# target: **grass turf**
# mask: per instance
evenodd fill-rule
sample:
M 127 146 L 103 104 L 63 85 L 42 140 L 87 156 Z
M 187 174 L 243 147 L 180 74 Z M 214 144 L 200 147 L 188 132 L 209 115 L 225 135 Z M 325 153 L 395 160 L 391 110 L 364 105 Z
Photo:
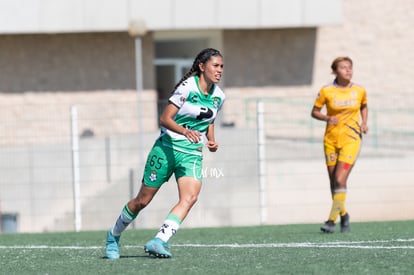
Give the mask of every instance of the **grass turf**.
M 336 233 L 330 234 L 319 233 L 319 225 L 281 225 L 271 226 L 181 229 L 171 241 L 173 257 L 169 259 L 161 259 L 150 257 L 143 252 L 143 245 L 154 236 L 156 230 L 139 229 L 125 231 L 121 239 L 121 257 L 118 261 L 105 259 L 105 240 L 106 232 L 101 231 L 73 233 L 7 234 L 0 235 L 0 274 L 183 274 L 349 274 L 412 274 L 414 269 L 414 221 L 352 223 L 352 232 L 347 234 Z

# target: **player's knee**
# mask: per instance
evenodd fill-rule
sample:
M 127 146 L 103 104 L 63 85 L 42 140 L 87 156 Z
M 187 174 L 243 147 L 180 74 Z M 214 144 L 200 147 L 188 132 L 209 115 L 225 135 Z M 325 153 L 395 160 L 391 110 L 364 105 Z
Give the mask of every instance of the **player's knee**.
M 145 208 L 149 203 L 151 200 L 152 199 L 145 198 L 138 196 L 132 200 L 132 202 L 137 210 L 141 210 Z
M 196 194 L 190 194 L 186 196 L 182 199 L 182 203 L 183 203 L 190 207 L 190 208 L 196 203 L 198 199 L 198 195 Z
M 335 189 L 346 189 L 346 184 L 347 186 L 346 180 L 342 178 L 338 178 L 337 180 L 336 178 L 336 182 Z

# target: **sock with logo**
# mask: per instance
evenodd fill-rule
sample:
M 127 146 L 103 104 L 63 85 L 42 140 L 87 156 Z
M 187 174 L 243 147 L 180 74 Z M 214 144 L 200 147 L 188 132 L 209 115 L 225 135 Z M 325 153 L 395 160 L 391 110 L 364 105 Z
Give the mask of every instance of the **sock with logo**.
M 114 226 L 112 229 L 112 234 L 115 236 L 120 236 L 121 234 L 127 227 L 137 216 L 139 214 L 135 214 L 131 212 L 126 204 L 123 209 Z
M 156 235 L 156 238 L 159 238 L 165 242 L 168 242 L 169 239 L 176 234 L 182 222 L 182 221 L 179 217 L 172 213 L 169 213 L 166 218 L 163 224 Z

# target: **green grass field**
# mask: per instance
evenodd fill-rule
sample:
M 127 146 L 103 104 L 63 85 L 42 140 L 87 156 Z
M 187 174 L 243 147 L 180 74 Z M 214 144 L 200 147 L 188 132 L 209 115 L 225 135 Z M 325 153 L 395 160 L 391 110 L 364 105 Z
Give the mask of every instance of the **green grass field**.
M 101 231 L 73 233 L 13 234 L 0 234 L 0 274 L 182 274 L 325 274 L 414 274 L 414 221 L 401 221 L 397 222 L 352 223 L 352 232 L 347 234 L 336 233 L 330 234 L 319 233 L 319 225 L 285 225 L 271 226 L 181 229 L 171 241 L 173 257 L 169 259 L 160 259 L 147 256 L 143 250 L 143 244 L 154 236 L 156 230 L 127 230 L 123 235 L 121 241 L 121 258 L 117 260 L 104 259 L 105 232 Z

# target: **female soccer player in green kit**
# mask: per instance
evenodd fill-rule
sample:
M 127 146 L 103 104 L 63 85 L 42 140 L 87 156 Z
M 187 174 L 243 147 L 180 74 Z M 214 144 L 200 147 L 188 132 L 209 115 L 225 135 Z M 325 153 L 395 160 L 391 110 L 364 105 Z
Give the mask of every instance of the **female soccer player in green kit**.
M 349 215 L 346 210 L 345 205 L 345 201 L 347 193 L 347 180 L 358 156 L 361 144 L 362 134 L 366 134 L 368 130 L 367 123 L 368 114 L 367 97 L 365 88 L 352 82 L 351 81 L 353 73 L 353 61 L 348 57 L 338 57 L 332 63 L 331 68 L 333 73 L 336 76 L 332 84 L 322 87 L 315 101 L 311 114 L 313 118 L 327 122 L 324 139 L 324 149 L 332 197 L 332 204 L 330 213 L 328 219 L 321 227 L 321 232 L 330 233 L 334 232 L 336 219 L 340 216 L 340 222 L 341 232 L 350 232 Z M 326 115 L 321 112 L 322 106 L 326 106 Z
M 208 48 L 201 51 L 196 57 L 190 70 L 175 86 L 167 106 L 160 117 L 161 132 L 147 158 L 141 187 L 136 197 L 130 200 L 124 207 L 114 226 L 107 232 L 106 249 L 106 257 L 110 259 L 120 258 L 119 245 L 121 234 L 126 228 L 151 201 L 161 186 L 174 174 L 178 185 L 179 197 L 177 204 L 171 209 L 155 237 L 144 246 L 144 250 L 151 255 L 162 258 L 168 258 L 172 256 L 169 250 L 170 246 L 168 242 L 177 231 L 192 207 L 196 202 L 202 185 L 202 150 L 205 144 L 210 151 L 215 152 L 218 148 L 214 134 L 214 121 L 225 100 L 225 95 L 217 84 L 221 79 L 223 72 L 223 55 L 217 50 Z

